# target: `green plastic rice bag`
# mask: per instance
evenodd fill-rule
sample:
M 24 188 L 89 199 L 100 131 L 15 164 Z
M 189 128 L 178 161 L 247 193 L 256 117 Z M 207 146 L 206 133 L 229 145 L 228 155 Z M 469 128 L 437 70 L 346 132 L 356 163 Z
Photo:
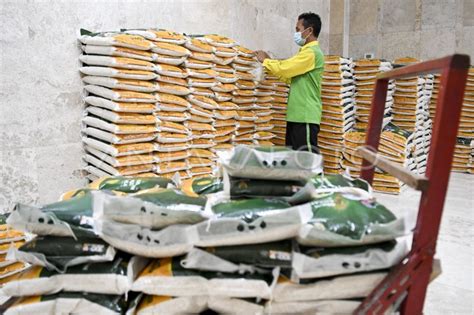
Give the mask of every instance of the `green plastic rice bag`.
M 23 297 L 16 301 L 6 310 L 5 315 L 45 314 L 85 314 L 116 315 L 124 315 L 127 310 L 127 304 L 123 295 L 108 295 L 79 292 L 61 292 L 53 295 L 31 296 Z
M 172 181 L 169 179 L 161 177 L 126 177 L 119 176 L 115 177 L 108 177 L 99 179 L 89 184 L 90 189 L 105 190 L 109 190 L 118 191 L 126 193 L 135 193 L 141 190 L 156 188 L 167 188 L 171 185 L 173 185 Z
M 321 174 L 313 177 L 310 180 L 318 191 L 327 190 L 337 191 L 337 189 L 345 187 L 350 187 L 362 189 L 372 194 L 372 189 L 369 183 L 359 178 L 354 179 L 346 175 L 335 174 L 333 175 L 327 175 Z
M 320 155 L 305 151 L 296 151 L 283 147 L 251 147 L 240 145 L 229 151 L 223 151 L 218 153 L 220 161 L 225 171 L 230 175 L 234 177 L 258 179 L 287 180 L 306 180 L 313 176 L 322 172 L 322 156 Z
M 233 201 L 222 201 L 223 196 L 214 195 L 215 199 L 209 199 L 208 205 L 215 214 L 215 218 L 208 221 L 199 223 L 194 226 L 199 236 L 199 241 L 195 244 L 201 247 L 238 245 L 262 243 L 276 241 L 291 238 L 297 235 L 301 225 L 309 221 L 312 216 L 310 204 L 293 207 L 283 200 L 271 199 L 249 199 Z
M 185 257 L 175 257 L 173 258 L 165 258 L 152 261 L 143 271 L 132 286 L 132 290 L 154 295 L 176 296 L 174 297 L 201 295 L 235 297 L 246 298 L 251 297 L 268 299 L 271 295 L 271 285 L 275 276 L 271 272 L 261 273 L 247 271 L 245 274 L 239 273 L 204 271 L 183 268 L 181 261 Z
M 219 192 L 223 190 L 223 183 L 221 178 L 215 177 L 199 177 L 201 178 L 196 178 L 185 180 L 182 183 L 181 188 L 184 193 L 190 196 L 206 195 L 208 194 L 215 193 Z
M 37 236 L 37 237 L 18 248 L 10 247 L 7 255 L 7 259 L 23 261 L 36 265 L 42 266 L 59 272 L 64 272 L 68 267 L 86 263 L 112 261 L 115 256 L 115 249 L 104 241 L 96 238 L 82 238 L 77 240 L 67 237 L 45 236 Z
M 365 273 L 320 279 L 310 279 L 302 280 L 298 283 L 292 282 L 281 275 L 273 291 L 273 300 L 276 302 L 297 302 L 321 300 L 344 299 L 348 299 L 363 298 L 369 295 L 372 291 L 387 275 L 387 271 L 380 271 L 382 272 Z
M 372 245 L 367 245 L 347 247 L 329 247 L 301 248 L 299 252 L 294 252 L 292 263 L 295 278 L 299 279 L 316 278 L 370 271 L 390 268 L 403 259 L 408 252 L 408 247 L 405 240 L 395 241 L 396 240 Z
M 117 255 L 113 261 L 98 263 L 88 263 L 68 268 L 65 273 L 59 273 L 55 271 L 51 271 L 41 266 L 34 266 L 24 271 L 14 275 L 8 278 L 6 283 L 0 288 L 0 294 L 11 296 L 24 296 L 52 294 L 62 291 L 75 292 L 82 292 L 106 294 L 124 294 L 130 289 L 133 282 L 140 271 L 146 266 L 147 260 L 136 256 L 132 257 L 125 255 Z
M 200 222 L 208 218 L 213 214 L 209 211 L 205 211 L 206 198 L 201 197 L 191 197 L 186 195 L 180 191 L 171 189 L 162 189 L 157 191 L 141 193 L 127 196 L 114 196 L 100 192 L 95 192 L 93 206 L 95 219 L 101 219 L 112 220 L 118 222 L 135 224 L 143 227 L 154 228 L 163 228 L 170 225 L 177 224 L 192 224 Z
M 291 196 L 300 190 L 307 183 L 304 181 L 276 180 L 268 180 L 232 177 L 230 176 L 224 180 L 224 191 L 230 195 L 234 199 L 246 197 L 248 198 L 257 197 L 282 197 Z
M 94 237 L 92 211 L 92 191 L 86 190 L 69 199 L 46 205 L 40 208 L 19 204 L 17 204 L 6 222 L 16 229 L 40 235 L 49 235 L 79 237 Z
M 157 258 L 181 255 L 189 251 L 198 238 L 196 231 L 190 225 L 172 225 L 160 230 L 144 227 L 134 224 L 126 224 L 117 222 L 110 220 L 97 220 L 95 226 L 97 234 L 106 242 L 116 248 L 128 253 L 140 256 Z
M 393 213 L 373 199 L 360 200 L 356 198 L 352 199 L 350 195 L 338 193 L 330 193 L 318 197 L 310 202 L 313 214 L 313 218 L 301 228 L 297 239 L 300 244 L 310 246 L 338 247 L 343 246 L 351 246 L 377 243 L 394 239 L 405 234 L 405 224 L 403 218 L 397 218 Z

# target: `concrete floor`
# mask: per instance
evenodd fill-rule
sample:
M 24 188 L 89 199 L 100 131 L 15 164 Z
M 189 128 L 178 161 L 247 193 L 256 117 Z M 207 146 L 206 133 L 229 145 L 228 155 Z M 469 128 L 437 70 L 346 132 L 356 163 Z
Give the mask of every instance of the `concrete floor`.
M 430 315 L 452 315 L 474 314 L 474 181 L 474 175 L 451 173 L 447 199 L 445 204 L 440 234 L 438 240 L 436 257 L 441 259 L 442 273 L 435 281 L 430 284 L 425 305 L 425 314 Z M 399 214 L 405 213 L 412 220 L 416 217 L 420 194 L 412 189 L 407 189 L 398 196 L 377 193 L 376 198 L 383 204 Z

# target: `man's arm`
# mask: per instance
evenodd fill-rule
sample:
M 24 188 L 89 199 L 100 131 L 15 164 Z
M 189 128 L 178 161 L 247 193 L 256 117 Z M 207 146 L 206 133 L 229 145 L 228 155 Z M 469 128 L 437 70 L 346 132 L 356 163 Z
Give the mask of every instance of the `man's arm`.
M 269 59 L 269 58 L 264 59 L 263 65 L 271 74 L 280 78 L 286 82 L 289 83 L 293 77 L 303 74 L 313 69 L 315 65 L 315 60 L 314 53 L 309 49 L 304 49 L 294 56 L 288 59 L 282 60 Z

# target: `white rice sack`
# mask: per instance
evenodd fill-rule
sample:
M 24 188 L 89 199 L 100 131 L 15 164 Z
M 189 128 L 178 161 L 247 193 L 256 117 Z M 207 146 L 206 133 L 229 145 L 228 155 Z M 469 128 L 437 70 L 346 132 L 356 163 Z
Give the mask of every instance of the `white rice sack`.
M 136 315 L 145 315 L 168 314 L 197 314 L 207 310 L 207 305 L 208 297 L 204 296 L 167 297 L 152 295 L 144 295 L 141 300 L 141 301 L 136 310 Z
M 150 192 L 133 195 L 120 197 L 111 195 L 101 192 L 97 192 L 93 194 L 93 203 L 94 217 L 99 219 L 103 218 L 119 222 L 136 224 L 144 227 L 155 228 L 163 228 L 170 225 L 177 224 L 192 224 L 200 222 L 207 219 L 212 214 L 205 211 L 205 205 L 206 199 L 201 197 L 193 197 L 187 196 L 177 191 L 169 189 L 155 192 Z
M 192 103 L 205 109 L 212 110 L 217 108 L 218 106 L 218 104 L 213 100 L 209 98 L 203 96 L 189 95 L 187 98 L 188 101 Z
M 208 205 L 216 215 L 216 219 L 212 219 L 208 222 L 199 223 L 194 226 L 199 236 L 199 241 L 195 244 L 202 247 L 215 246 L 226 246 L 244 244 L 251 244 L 275 241 L 293 237 L 298 231 L 303 224 L 311 219 L 311 209 L 309 205 L 290 207 L 289 204 L 283 201 L 266 199 L 253 199 L 233 201 L 226 201 L 222 202 L 223 195 L 216 195 L 209 201 Z
M 155 43 L 155 47 L 152 48 L 152 51 L 159 54 L 172 56 L 177 57 L 187 57 L 191 55 L 191 52 L 187 49 L 181 46 L 175 44 L 160 42 L 162 43 Z
M 85 116 L 82 121 L 85 125 L 101 129 L 112 133 L 119 134 L 137 134 L 152 133 L 157 131 L 156 125 L 148 125 L 126 124 L 118 124 L 110 123 L 104 120 L 90 116 Z
M 313 176 L 322 172 L 322 156 L 314 153 L 303 151 L 294 151 L 283 147 L 273 148 L 258 147 L 252 148 L 245 146 L 236 146 L 232 152 L 224 152 L 219 154 L 220 161 L 223 167 L 231 176 L 258 179 L 291 180 L 305 180 Z
M 100 160 L 115 168 L 130 166 L 135 166 L 154 163 L 158 160 L 151 154 L 136 154 L 127 156 L 117 157 L 112 156 L 102 152 L 89 146 L 85 146 L 84 148 L 86 152 Z M 88 160 L 86 157 L 85 159 L 87 162 Z M 150 168 L 153 170 L 153 167 Z
M 104 240 L 116 248 L 132 254 L 147 257 L 170 257 L 183 254 L 190 250 L 197 239 L 197 236 L 194 230 L 185 225 L 178 225 L 170 226 L 161 230 L 154 230 L 136 225 L 132 224 L 126 224 L 105 220 L 97 220 L 95 227 L 96 233 Z
M 155 54 L 155 62 L 164 64 L 176 66 L 180 65 L 184 63 L 187 57 L 185 56 L 181 57 L 171 56 L 159 54 Z
M 141 36 L 125 34 L 113 33 L 103 33 L 98 35 L 93 36 L 89 35 L 83 35 L 79 37 L 79 41 L 84 44 L 88 45 L 105 46 L 112 46 L 125 47 L 140 50 L 150 50 L 154 45 L 153 43 L 146 39 Z
M 181 96 L 185 96 L 191 93 L 191 91 L 186 87 L 174 84 L 169 84 L 160 82 L 155 84 L 155 88 L 157 92 L 163 93 Z
M 108 87 L 108 88 L 125 90 L 141 92 L 146 92 L 150 93 L 156 91 L 156 89 L 153 83 L 147 81 L 131 80 L 115 79 L 117 78 L 94 76 L 86 76 L 82 78 L 84 83 L 89 84 Z
M 116 315 L 123 315 L 127 310 L 127 304 L 123 295 L 110 295 L 87 293 L 79 292 L 75 293 L 69 292 L 61 292 L 53 295 L 49 295 L 28 297 L 23 297 L 16 301 L 5 311 L 5 315 L 45 314 L 85 314 Z
M 123 113 L 108 110 L 93 106 L 88 106 L 85 111 L 87 114 L 91 114 L 98 117 L 110 122 L 118 124 L 146 125 L 154 125 L 160 122 L 156 117 L 151 114 Z
M 91 127 L 86 127 L 81 132 L 87 136 L 90 136 L 109 143 L 112 144 L 127 144 L 149 142 L 156 138 L 156 134 L 152 133 L 148 134 L 142 134 L 130 136 L 122 136 L 95 128 Z
M 152 80 L 156 78 L 157 74 L 153 72 L 149 71 L 134 70 L 118 69 L 107 67 L 86 66 L 79 68 L 80 72 L 86 75 L 94 76 L 111 77 L 126 79 L 143 80 Z
M 145 93 L 128 91 L 118 90 L 113 90 L 103 87 L 95 85 L 86 85 L 85 90 L 95 95 L 100 96 L 107 99 L 120 102 L 125 102 L 148 103 L 155 103 L 157 100 L 153 94 L 149 94 Z
M 89 105 L 90 105 L 106 109 L 117 112 L 141 113 L 142 114 L 152 114 L 155 110 L 155 105 L 151 103 L 121 103 L 112 101 L 104 98 L 93 96 L 88 96 L 83 99 Z
M 127 176 L 134 175 L 142 173 L 146 173 L 153 172 L 154 168 L 153 161 L 151 160 L 143 160 L 143 162 L 135 165 L 125 166 L 118 166 L 116 167 L 108 164 L 104 161 L 90 154 L 86 154 L 83 158 L 86 162 L 106 172 L 111 175 L 116 176 Z
M 16 278 L 11 281 L 4 284 L 0 290 L 0 294 L 11 296 L 26 296 L 33 295 L 54 294 L 61 291 L 72 292 L 83 292 L 105 294 L 124 294 L 129 291 L 133 282 L 138 274 L 147 264 L 147 260 L 136 256 L 132 258 L 121 257 L 117 256 L 112 262 L 93 263 L 89 263 L 67 268 L 66 273 L 59 273 L 55 271 L 50 271 L 40 266 L 34 266 L 29 269 L 24 271 Z M 103 283 L 107 283 L 106 287 Z
M 182 34 L 173 31 L 149 29 L 150 30 L 126 30 L 125 33 L 127 34 L 138 35 L 152 41 L 162 42 L 180 45 L 184 44 L 187 38 Z
M 129 58 L 137 59 L 147 61 L 154 61 L 155 54 L 148 51 L 138 50 L 127 48 L 111 46 L 86 45 L 85 45 L 81 48 L 86 54 L 91 55 L 101 55 L 122 57 Z
M 299 284 L 291 282 L 284 278 L 279 279 L 284 280 L 277 283 L 273 291 L 273 300 L 276 302 L 290 302 L 307 301 L 322 300 L 366 298 L 376 286 L 387 276 L 387 272 L 378 272 L 376 273 L 366 273 L 343 276 L 336 277 L 318 280 L 306 280 Z
M 293 252 L 292 266 L 296 277 L 300 279 L 318 278 L 353 273 L 384 269 L 390 268 L 402 260 L 408 252 L 408 247 L 405 241 L 396 242 L 394 241 L 371 246 L 363 246 L 344 248 L 309 248 L 303 253 Z
M 79 57 L 80 61 L 87 65 L 96 66 L 100 66 L 118 68 L 129 69 L 133 70 L 154 71 L 154 64 L 151 62 L 136 59 L 120 57 L 103 56 L 93 55 L 80 55 Z

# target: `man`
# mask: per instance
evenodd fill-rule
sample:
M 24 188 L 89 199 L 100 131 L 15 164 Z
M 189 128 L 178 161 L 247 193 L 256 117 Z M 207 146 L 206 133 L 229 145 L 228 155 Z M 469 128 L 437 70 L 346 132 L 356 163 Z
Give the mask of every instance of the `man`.
M 299 15 L 296 27 L 296 32 L 294 35 L 294 40 L 297 45 L 302 46 L 296 55 L 286 60 L 278 60 L 270 59 L 268 54 L 263 51 L 257 51 L 257 58 L 263 65 L 269 73 L 290 84 L 290 89 L 287 110 L 287 114 L 286 145 L 296 150 L 307 150 L 316 153 L 320 152 L 317 146 L 317 138 L 319 131 L 322 111 L 321 96 L 321 83 L 324 66 L 324 56 L 318 44 L 318 37 L 321 30 L 321 20 L 319 15 L 310 12 Z

